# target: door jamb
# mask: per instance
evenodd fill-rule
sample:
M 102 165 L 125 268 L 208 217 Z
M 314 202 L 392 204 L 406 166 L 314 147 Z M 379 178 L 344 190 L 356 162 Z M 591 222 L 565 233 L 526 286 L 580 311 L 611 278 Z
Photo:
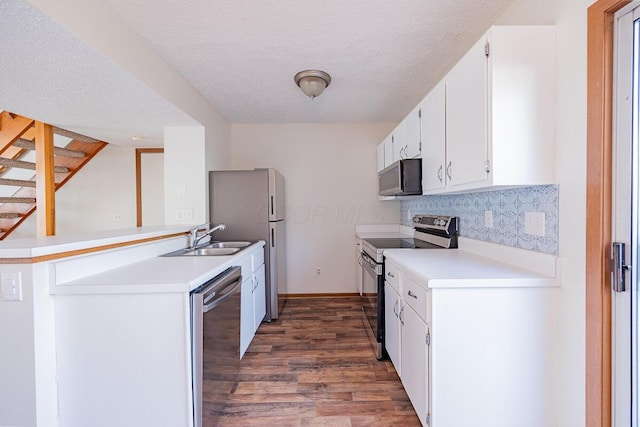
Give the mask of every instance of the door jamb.
M 611 240 L 612 166 L 613 48 L 614 15 L 616 11 L 628 4 L 631 0 L 598 0 L 588 8 L 587 53 L 587 163 L 586 186 L 586 322 L 585 351 L 586 361 L 585 418 L 587 427 L 611 426 L 611 396 L 612 386 L 611 363 L 611 297 L 609 255 Z

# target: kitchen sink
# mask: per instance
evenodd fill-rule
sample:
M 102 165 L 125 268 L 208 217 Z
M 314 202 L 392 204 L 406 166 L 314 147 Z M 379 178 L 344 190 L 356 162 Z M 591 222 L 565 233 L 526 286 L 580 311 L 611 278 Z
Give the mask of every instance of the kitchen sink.
M 243 241 L 228 241 L 224 242 L 214 242 L 194 248 L 185 248 L 162 255 L 164 257 L 187 256 L 225 256 L 232 255 L 251 245 L 253 242 Z
M 207 248 L 244 248 L 251 245 L 252 243 L 253 242 L 245 241 L 221 241 L 219 242 L 213 242 L 205 246 Z

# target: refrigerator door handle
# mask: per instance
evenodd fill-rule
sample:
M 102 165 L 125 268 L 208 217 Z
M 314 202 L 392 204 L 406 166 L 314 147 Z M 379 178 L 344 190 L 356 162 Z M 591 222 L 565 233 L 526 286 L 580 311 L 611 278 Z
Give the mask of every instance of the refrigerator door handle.
M 273 217 L 274 213 L 274 197 L 272 194 L 270 197 L 271 210 L 271 214 Z
M 275 247 L 275 229 L 272 225 L 270 232 L 271 230 L 271 246 L 272 248 Z

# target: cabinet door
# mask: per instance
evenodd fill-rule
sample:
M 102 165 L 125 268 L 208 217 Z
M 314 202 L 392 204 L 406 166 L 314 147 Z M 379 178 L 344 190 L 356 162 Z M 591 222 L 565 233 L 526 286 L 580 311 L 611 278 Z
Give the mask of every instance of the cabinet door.
M 421 157 L 422 143 L 422 129 L 421 125 L 422 105 L 418 104 L 410 114 L 404 119 L 405 125 L 405 142 L 403 154 L 403 158 L 417 158 Z
M 404 153 L 406 142 L 406 122 L 402 121 L 394 130 L 392 136 L 393 158 L 393 163 L 401 159 L 405 159 L 406 157 Z
M 240 355 L 243 356 L 253 337 L 254 333 L 254 321 L 253 298 L 253 274 L 251 276 L 244 278 L 241 288 L 241 313 L 240 336 Z
M 421 126 L 423 150 L 422 155 L 422 159 L 423 191 L 445 188 L 445 169 L 446 165 L 445 160 L 446 134 L 445 107 L 445 82 L 443 80 L 431 90 L 422 103 L 422 113 Z
M 266 296 L 265 273 L 265 268 L 263 263 L 258 270 L 254 273 L 253 305 L 254 315 L 253 319 L 254 323 L 253 332 L 257 331 L 266 314 Z
M 385 168 L 385 145 L 384 141 L 378 145 L 377 148 L 377 170 L 378 172 Z
M 404 387 L 416 412 L 424 425 L 426 420 L 427 410 L 428 359 L 427 332 L 427 325 L 420 318 L 411 307 L 405 304 L 400 318 L 402 326 L 401 343 L 401 360 L 402 372 L 401 379 Z
M 446 123 L 447 141 L 446 154 L 447 164 L 445 168 L 449 187 L 487 180 L 486 164 L 488 152 L 487 89 L 488 82 L 487 71 L 487 57 L 485 53 L 486 37 L 482 37 L 448 74 L 446 80 Z
M 385 304 L 384 308 L 385 312 L 385 346 L 390 359 L 394 366 L 399 376 L 401 375 L 400 345 L 400 329 L 399 314 L 401 307 L 400 299 L 398 294 L 389 284 L 385 282 Z
M 357 239 L 356 248 L 356 288 L 358 293 L 362 296 L 363 290 L 363 286 L 362 281 L 363 277 L 362 264 L 362 254 L 361 256 L 362 248 L 362 243 L 360 239 Z
M 387 136 L 383 142 L 384 152 L 384 167 L 386 167 L 392 164 L 394 160 L 393 133 L 391 133 L 391 134 Z

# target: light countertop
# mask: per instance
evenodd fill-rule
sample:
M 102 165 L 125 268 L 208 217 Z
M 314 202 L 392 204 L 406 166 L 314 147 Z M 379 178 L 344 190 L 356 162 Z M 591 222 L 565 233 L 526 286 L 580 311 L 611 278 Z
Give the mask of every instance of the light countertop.
M 140 227 L 136 228 L 104 231 L 75 235 L 54 236 L 8 240 L 3 241 L 0 245 L 0 258 L 10 259 L 15 258 L 28 258 L 37 257 L 116 244 L 138 240 L 151 239 L 172 234 L 188 232 L 192 226 L 158 226 L 154 227 Z
M 555 277 L 502 262 L 460 249 L 432 249 L 426 250 L 404 249 L 389 249 L 384 251 L 385 258 L 393 263 L 418 282 L 430 288 L 515 287 L 544 287 L 559 286 L 559 280 Z
M 154 257 L 128 265 L 60 284 L 56 288 L 55 294 L 102 294 L 168 292 L 189 292 L 206 281 L 218 275 L 231 266 L 239 265 L 239 261 L 264 246 L 264 242 L 260 241 L 235 254 L 228 256 L 194 256 Z

